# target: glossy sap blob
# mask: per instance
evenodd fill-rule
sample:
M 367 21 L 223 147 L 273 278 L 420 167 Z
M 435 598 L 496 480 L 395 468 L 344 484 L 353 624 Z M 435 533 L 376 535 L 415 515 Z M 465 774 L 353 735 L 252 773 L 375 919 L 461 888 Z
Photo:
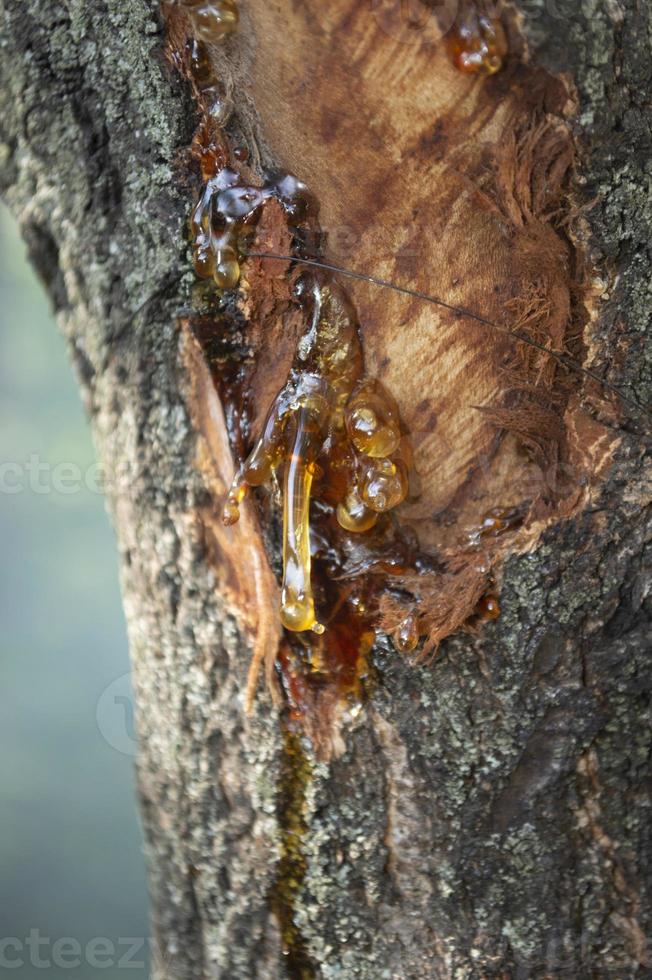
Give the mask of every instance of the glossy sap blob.
M 221 41 L 235 30 L 239 21 L 239 12 L 235 0 L 180 0 L 182 6 L 187 10 L 195 38 L 208 43 L 217 43 Z
M 447 46 L 450 57 L 455 67 L 464 74 L 479 74 L 492 75 L 501 70 L 508 50 L 505 32 L 499 20 L 482 15 L 473 10 L 469 10 L 460 19 L 452 29 L 447 39 Z
M 413 652 L 417 647 L 419 640 L 419 634 L 417 617 L 414 613 L 410 613 L 399 625 L 393 636 L 394 645 L 397 651 L 404 654 Z
M 239 174 L 228 168 L 222 168 L 209 177 L 191 217 L 191 241 L 196 274 L 203 279 L 213 278 L 218 288 L 224 290 L 234 289 L 240 281 L 241 260 L 252 240 L 264 203 L 273 197 L 281 204 L 289 220 L 301 224 L 316 211 L 316 204 L 303 183 L 291 175 L 271 180 L 260 188 L 244 184 Z

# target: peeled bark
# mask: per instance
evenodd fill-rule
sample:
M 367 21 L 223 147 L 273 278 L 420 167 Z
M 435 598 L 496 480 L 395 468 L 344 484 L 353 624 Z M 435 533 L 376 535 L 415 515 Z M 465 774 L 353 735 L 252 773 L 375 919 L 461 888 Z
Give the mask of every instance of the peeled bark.
M 592 462 L 589 490 L 544 518 L 529 553 L 506 557 L 501 594 L 502 618 L 476 634 L 447 638 L 432 665 L 411 667 L 379 636 L 364 702 L 341 729 L 342 755 L 318 762 L 261 686 L 251 719 L 243 713 L 244 692 L 260 593 L 277 586 L 251 541 L 265 532 L 254 517 L 232 537 L 217 530 L 216 507 L 230 474 L 204 462 L 230 457 L 218 401 L 199 351 L 180 327 L 191 300 L 185 225 L 192 201 L 185 160 L 196 120 L 189 90 L 167 65 L 158 5 L 140 0 L 4 0 L 0 54 L 0 190 L 15 214 L 58 315 L 90 418 L 118 539 L 141 734 L 139 778 L 161 978 L 314 976 L 328 978 L 636 977 L 646 975 L 650 918 L 650 629 L 648 416 L 601 416 L 599 440 L 588 414 L 575 439 L 608 448 L 608 466 Z M 564 80 L 578 105 L 570 118 L 587 202 L 585 262 L 605 278 L 591 333 L 592 366 L 642 404 L 651 402 L 652 384 L 644 349 L 651 269 L 649 14 L 637 0 L 566 5 L 529 0 L 521 5 L 530 66 Z M 243 12 L 246 33 L 221 56 L 234 89 L 237 122 L 256 162 L 292 168 L 319 194 L 327 226 L 350 222 L 358 235 L 380 220 L 394 248 L 393 197 L 382 211 L 380 149 L 363 151 L 357 195 L 350 140 L 373 146 L 373 114 L 354 135 L 347 97 L 372 106 L 379 78 L 370 67 L 364 96 L 322 68 L 306 73 L 306 31 L 333 31 L 323 4 L 252 4 Z M 433 511 L 456 494 L 473 452 L 486 452 L 489 423 L 473 414 L 468 378 L 479 370 L 488 395 L 501 386 L 497 363 L 478 357 L 478 337 L 443 323 L 445 341 L 467 365 L 466 397 L 448 405 L 436 431 L 470 420 L 452 455 L 434 443 L 424 471 Z M 401 404 L 413 427 L 432 437 L 430 409 L 410 389 L 425 346 L 433 346 L 424 311 L 413 303 L 415 349 L 392 332 L 400 301 L 359 289 L 354 295 L 364 321 L 380 325 L 365 336 L 365 352 Z M 473 222 L 485 220 L 472 209 L 460 219 L 472 287 L 481 305 L 512 273 Z M 442 135 L 411 149 L 402 115 L 386 151 L 417 199 L 448 193 L 442 172 L 415 188 Z M 376 273 L 374 240 L 360 241 L 355 267 Z M 411 269 L 422 287 L 437 276 L 435 253 Z M 500 111 L 525 94 L 511 75 L 500 94 Z M 446 371 L 434 362 L 427 377 L 445 386 Z M 332 126 L 319 144 L 316 128 L 330 113 Z M 461 147 L 460 166 L 474 169 L 468 153 Z M 519 477 L 506 463 L 501 480 Z

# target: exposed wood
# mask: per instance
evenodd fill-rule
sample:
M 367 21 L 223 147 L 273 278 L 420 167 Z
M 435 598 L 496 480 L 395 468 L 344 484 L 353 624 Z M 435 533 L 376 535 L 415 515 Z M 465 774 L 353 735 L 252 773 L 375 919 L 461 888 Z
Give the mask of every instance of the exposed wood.
M 572 112 L 572 95 L 560 80 L 523 64 L 513 24 L 514 53 L 506 71 L 489 79 L 462 75 L 452 66 L 442 39 L 452 19 L 447 5 L 439 19 L 418 4 L 420 29 L 409 30 L 397 4 L 373 4 L 371 9 L 352 0 L 302 4 L 284 17 L 276 5 L 260 1 L 245 5 L 241 33 L 226 54 L 216 50 L 217 62 L 246 107 L 255 106 L 256 140 L 262 160 L 302 176 L 321 203 L 320 221 L 328 237 L 328 257 L 337 263 L 419 289 L 508 325 L 518 321 L 519 300 L 537 288 L 550 312 L 545 339 L 559 346 L 569 322 L 573 271 L 568 246 L 555 232 L 545 212 L 552 202 L 531 196 L 538 166 L 555 194 L 555 166 L 561 179 L 574 154 L 565 117 Z M 533 498 L 532 484 L 546 479 L 525 464 L 514 443 L 504 446 L 505 464 L 491 468 L 497 449 L 496 428 L 478 406 L 495 404 L 511 381 L 504 368 L 510 349 L 504 338 L 469 320 L 366 284 L 352 283 L 350 287 L 360 317 L 367 369 L 394 393 L 414 445 L 421 492 L 417 500 L 403 507 L 402 519 L 412 520 L 424 544 L 440 547 L 452 520 L 436 520 L 452 503 L 456 526 L 472 526 L 483 506 L 520 502 L 515 482 L 522 476 Z M 464 511 L 461 491 L 474 476 L 476 505 Z M 516 159 L 530 140 L 531 165 Z M 554 337 L 555 317 L 563 323 L 562 336 Z M 571 211 L 569 200 L 552 203 Z M 543 287 L 537 281 L 549 262 Z

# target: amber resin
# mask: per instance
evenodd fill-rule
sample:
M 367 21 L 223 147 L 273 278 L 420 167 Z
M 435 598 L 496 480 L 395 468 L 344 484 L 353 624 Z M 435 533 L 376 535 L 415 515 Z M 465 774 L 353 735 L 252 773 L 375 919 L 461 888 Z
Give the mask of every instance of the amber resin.
M 480 218 L 471 220 L 491 242 L 497 220 L 515 244 L 504 259 L 514 282 L 503 292 L 505 317 L 490 308 L 488 318 L 480 294 L 469 301 L 469 310 L 433 298 L 450 312 L 452 324 L 438 317 L 437 329 L 452 334 L 446 348 L 413 306 L 404 321 L 392 296 L 393 328 L 383 321 L 382 301 L 375 303 L 356 288 L 356 299 L 366 311 L 363 330 L 372 370 L 398 389 L 423 470 L 415 477 L 411 449 L 394 399 L 378 380 L 365 375 L 361 337 L 355 309 L 341 284 L 343 270 L 307 267 L 306 260 L 320 260 L 323 241 L 316 200 L 303 183 L 290 174 L 262 176 L 255 153 L 251 166 L 237 118 L 231 139 L 224 129 L 230 98 L 213 71 L 211 45 L 227 34 L 198 27 L 195 9 L 219 5 L 182 4 L 176 39 L 177 62 L 191 81 L 202 117 L 192 146 L 202 182 L 190 223 L 194 267 L 203 285 L 197 294 L 211 299 L 240 352 L 233 383 L 223 378 L 233 367 L 227 355 L 215 373 L 232 450 L 240 462 L 223 507 L 224 524 L 236 524 L 250 488 L 259 488 L 245 518 L 259 520 L 274 573 L 267 618 L 286 627 L 285 645 L 278 659 L 280 680 L 293 714 L 314 736 L 336 700 L 347 706 L 359 696 L 375 627 L 380 627 L 403 655 L 429 656 L 445 636 L 499 615 L 494 570 L 554 499 L 523 451 L 539 454 L 554 476 L 555 418 L 568 396 L 566 390 L 547 395 L 559 366 L 544 356 L 563 348 L 568 306 L 560 300 L 559 329 L 548 343 L 545 297 L 565 287 L 566 249 L 549 217 L 561 212 L 573 147 L 551 122 L 513 132 L 505 122 L 508 138 L 470 175 L 455 170 L 454 128 L 430 125 L 416 150 L 450 156 L 450 200 L 459 208 L 459 175 Z M 448 41 L 450 53 L 461 72 L 492 74 L 502 66 L 508 51 L 503 27 L 484 4 L 463 3 Z M 448 390 L 446 370 L 458 371 L 454 329 L 467 336 L 486 397 L 500 401 L 472 406 L 499 428 L 480 444 L 479 465 L 468 451 L 469 430 L 485 433 L 485 427 L 451 405 L 465 387 Z M 520 348 L 507 357 L 510 343 L 482 338 L 479 324 L 510 334 L 512 319 L 544 357 Z M 447 82 L 486 102 L 501 86 L 478 86 L 451 73 L 438 55 Z M 541 240 L 549 247 L 548 264 L 532 264 L 542 301 L 528 293 L 530 249 L 539 253 Z M 535 477 L 530 494 L 527 471 L 518 487 L 505 480 L 515 453 Z M 526 398 L 552 406 L 524 426 L 521 404 Z M 399 376 L 402 330 L 407 351 L 415 358 L 415 378 Z M 363 252 L 339 262 L 375 274 L 374 257 Z M 439 295 L 458 302 L 453 289 L 468 287 L 459 277 L 436 287 Z M 513 444 L 499 459 L 494 481 L 494 457 L 504 431 L 514 433 Z M 440 398 L 420 368 L 437 354 L 431 375 L 444 387 Z M 432 350 L 419 349 L 414 333 L 421 331 L 432 337 Z M 427 232 L 422 210 L 411 215 L 420 234 Z M 399 291 L 425 301 L 427 293 L 398 285 Z M 405 285 L 422 270 L 410 267 L 406 251 Z M 332 226 L 333 194 L 322 184 Z M 249 11 L 268 27 L 266 7 Z M 280 600 L 278 618 L 272 613 L 277 586 Z M 451 495 L 459 471 L 466 482 Z M 456 430 L 449 422 L 459 416 L 466 425 Z M 488 287 L 476 268 L 479 289 Z
M 479 620 L 484 621 L 490 621 L 498 619 L 501 613 L 499 601 L 494 595 L 485 595 L 480 601 L 476 609 L 476 614 Z
M 237 522 L 241 504 L 249 488 L 265 484 L 276 470 L 283 466 L 283 581 L 280 617 L 286 630 L 322 632 L 325 626 L 318 620 L 311 580 L 310 502 L 313 480 L 333 475 L 336 488 L 335 511 L 340 526 L 351 533 L 364 533 L 375 526 L 379 515 L 390 511 L 404 501 L 408 490 L 407 451 L 396 403 L 377 381 L 363 377 L 363 361 L 356 316 L 347 294 L 332 276 L 309 272 L 297 284 L 295 298 L 303 313 L 306 327 L 288 380 L 272 403 L 259 440 L 239 468 L 224 506 L 223 519 L 227 525 Z M 220 291 L 236 288 L 264 206 L 272 198 L 280 204 L 295 232 L 314 227 L 318 207 L 303 183 L 290 174 L 270 180 L 261 187 L 246 185 L 236 171 L 224 166 L 209 176 L 190 221 L 195 272 L 201 279 L 212 279 Z
M 454 66 L 460 71 L 466 74 L 475 74 L 492 75 L 501 70 L 508 52 L 507 38 L 501 22 L 497 17 L 488 15 L 472 4 L 463 4 L 458 17 L 446 40 L 448 52 Z
M 283 746 L 279 784 L 278 818 L 280 833 L 280 853 L 276 876 L 270 895 L 271 906 L 278 919 L 287 975 L 295 980 L 312 980 L 315 974 L 294 914 L 308 864 L 305 852 L 305 845 L 308 829 L 306 797 L 308 788 L 313 778 L 313 766 L 301 742 L 300 735 L 290 727 L 284 724 L 282 732 Z
M 472 545 L 477 545 L 487 539 L 496 538 L 510 531 L 518 528 L 522 525 L 524 517 L 523 507 L 499 507 L 493 508 L 485 514 L 481 523 L 469 532 L 468 539 Z
M 410 613 L 400 624 L 393 636 L 393 641 L 396 648 L 399 652 L 406 654 L 412 653 L 416 648 L 419 642 L 418 619 L 414 613 Z
M 189 18 L 196 39 L 210 43 L 216 43 L 221 41 L 236 29 L 239 19 L 239 12 L 235 0 L 178 0 L 179 5 L 185 9 Z
M 228 526 L 238 522 L 243 501 L 251 488 L 278 486 L 282 500 L 282 576 L 279 617 L 292 641 L 279 653 L 278 665 L 290 715 L 310 735 L 318 753 L 327 756 L 333 751 L 332 732 L 336 715 L 359 703 L 375 633 L 378 597 L 387 579 L 416 569 L 415 537 L 401 530 L 391 514 L 407 497 L 412 453 L 394 399 L 379 382 L 366 376 L 356 312 L 346 292 L 331 271 L 304 269 L 299 265 L 292 275 L 291 303 L 303 325 L 287 380 L 273 398 L 248 454 L 241 451 L 249 436 L 247 374 L 227 368 L 236 381 L 225 382 L 225 367 L 213 373 L 229 418 L 232 443 L 242 457 L 223 507 L 222 521 Z M 321 239 L 317 201 L 304 184 L 291 174 L 274 175 L 258 183 L 246 169 L 248 154 L 239 142 L 234 148 L 221 129 L 221 87 L 212 70 L 206 29 L 197 30 L 199 4 L 183 5 L 193 33 L 174 60 L 190 79 L 203 115 L 192 145 L 203 183 L 189 221 L 194 272 L 223 304 L 243 280 L 246 297 L 249 258 L 268 207 L 281 208 L 296 259 L 318 256 Z M 193 330 L 206 350 L 216 349 L 210 315 L 192 318 Z M 417 617 L 407 639 L 397 639 L 397 647 L 406 652 L 418 644 Z M 183 20 L 175 34 L 182 38 Z

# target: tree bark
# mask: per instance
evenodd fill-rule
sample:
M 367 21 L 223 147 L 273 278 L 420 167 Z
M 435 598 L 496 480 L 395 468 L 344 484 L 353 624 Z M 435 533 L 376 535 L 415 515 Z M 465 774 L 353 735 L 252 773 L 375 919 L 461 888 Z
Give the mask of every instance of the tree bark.
M 0 52 L 0 190 L 19 220 L 33 261 L 56 309 L 90 418 L 119 546 L 141 738 L 138 772 L 158 952 L 156 978 L 358 978 L 615 977 L 647 976 L 650 917 L 650 725 L 649 470 L 645 469 L 645 425 L 625 422 L 598 499 L 573 518 L 550 526 L 532 554 L 509 558 L 504 570 L 501 619 L 475 636 L 453 636 L 428 668 L 407 665 L 381 636 L 373 652 L 374 685 L 345 735 L 345 752 L 331 763 L 316 761 L 308 744 L 284 728 L 268 693 L 259 692 L 251 719 L 242 710 L 251 641 L 217 583 L 198 514 L 211 503 L 196 463 L 196 435 L 188 406 L 189 382 L 177 321 L 192 282 L 184 237 L 191 197 L 177 176 L 195 124 L 188 89 L 164 64 L 158 4 L 144 0 L 4 0 Z M 650 299 L 650 11 L 637 0 L 594 0 L 580 4 L 528 0 L 521 5 L 532 60 L 571 79 L 578 92 L 577 135 L 585 149 L 581 172 L 594 205 L 587 213 L 594 250 L 617 279 L 595 330 L 605 353 L 627 350 L 615 377 L 641 403 L 651 402 L 650 362 L 644 351 Z M 291 28 L 293 4 L 282 9 Z

